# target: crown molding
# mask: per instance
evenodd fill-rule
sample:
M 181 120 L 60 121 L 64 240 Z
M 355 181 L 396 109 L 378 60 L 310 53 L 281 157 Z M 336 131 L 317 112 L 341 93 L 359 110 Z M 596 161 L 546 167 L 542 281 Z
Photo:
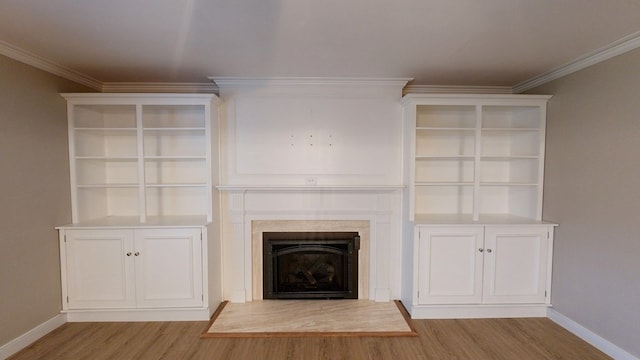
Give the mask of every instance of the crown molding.
M 521 83 L 514 85 L 512 89 L 514 93 L 521 93 L 525 91 L 552 81 L 614 57 L 625 53 L 640 47 L 640 30 L 616 41 L 567 63 L 560 66 L 550 71 L 543 73 Z
M 104 93 L 213 93 L 217 94 L 219 89 L 214 83 L 181 83 L 159 82 L 104 82 L 101 89 Z
M 102 90 L 102 82 L 91 77 L 44 58 L 35 54 L 29 52 L 10 44 L 0 40 L 0 54 L 42 70 L 69 80 L 86 86 L 96 90 Z
M 404 88 L 403 94 L 431 94 L 435 93 L 450 94 L 459 93 L 482 94 L 517 94 L 560 78 L 640 47 L 640 30 L 565 64 L 510 87 L 492 86 L 448 86 L 426 85 L 406 85 L 413 78 L 360 78 L 278 77 L 269 78 L 265 77 L 252 78 L 234 77 L 208 77 L 216 84 L 202 83 L 156 83 L 110 82 L 105 83 L 84 74 L 0 40 L 0 54 L 42 70 L 96 90 L 103 92 L 153 92 L 192 93 L 218 93 L 221 86 L 228 87 L 261 86 L 299 86 L 303 85 L 322 86 L 390 86 Z
M 432 85 L 407 85 L 404 89 L 404 94 L 478 94 L 512 94 L 512 88 L 508 86 L 454 86 Z
M 223 87 L 227 88 L 234 87 L 278 86 L 284 87 L 301 86 L 387 86 L 403 88 L 413 78 L 361 78 L 339 77 L 257 77 L 253 78 L 249 77 L 215 77 L 213 76 L 208 78 L 213 81 L 218 87 Z

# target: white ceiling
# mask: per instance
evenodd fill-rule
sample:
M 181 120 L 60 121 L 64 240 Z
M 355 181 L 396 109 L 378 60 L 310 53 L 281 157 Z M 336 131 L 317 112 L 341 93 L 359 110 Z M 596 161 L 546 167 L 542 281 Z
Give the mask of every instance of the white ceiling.
M 0 44 L 22 51 L 102 82 L 150 82 L 205 83 L 212 76 L 257 77 L 402 77 L 415 78 L 414 84 L 443 85 L 513 86 L 602 48 L 623 38 L 640 34 L 640 0 L 287 0 L 0 0 Z

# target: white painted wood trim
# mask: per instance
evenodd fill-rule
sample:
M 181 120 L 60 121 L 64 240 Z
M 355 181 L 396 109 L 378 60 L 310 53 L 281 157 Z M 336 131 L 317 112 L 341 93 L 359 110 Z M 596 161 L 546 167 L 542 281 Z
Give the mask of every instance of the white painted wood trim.
M 37 55 L 0 40 L 0 54 L 47 72 L 86 86 L 99 91 L 102 89 L 102 82 L 96 79 Z
M 546 317 L 547 311 L 547 304 L 518 304 L 514 305 L 508 304 L 500 305 L 418 305 L 412 306 L 409 310 L 412 319 L 462 319 L 485 318 L 511 318 L 534 317 Z
M 215 187 L 220 191 L 235 192 L 251 191 L 270 192 L 275 192 L 290 191 L 294 192 L 303 191 L 345 191 L 368 192 L 383 192 L 387 191 L 391 192 L 404 189 L 404 185 L 381 185 L 377 186 L 373 185 L 371 186 L 367 185 L 359 186 L 305 186 L 301 185 L 299 186 L 293 185 L 273 186 L 267 185 L 263 186 L 253 185 L 220 185 Z
M 547 312 L 547 317 L 551 320 L 582 339 L 614 359 L 621 360 L 640 360 L 640 359 L 614 344 L 581 325 L 575 321 L 564 315 L 552 308 L 549 308 Z
M 214 94 L 169 93 L 158 93 L 151 95 L 147 93 L 63 93 L 60 95 L 73 105 L 133 105 L 204 105 L 209 102 L 219 105 L 223 102 Z
M 387 302 L 391 301 L 392 296 L 391 295 L 391 290 L 388 288 L 375 288 L 374 291 L 375 291 L 374 300 L 376 302 Z
M 562 65 L 554 69 L 536 76 L 513 86 L 512 91 L 514 94 L 521 93 L 525 91 L 552 81 L 614 57 L 625 53 L 640 47 L 640 30 L 622 38 L 596 50 L 588 53 L 580 57 Z
M 174 308 L 140 309 L 124 309 L 102 310 L 75 310 L 66 312 L 67 322 L 139 322 L 162 321 L 209 321 L 213 312 L 207 307 L 199 307 L 197 308 Z
M 306 85 L 334 85 L 338 83 L 356 85 L 392 85 L 404 87 L 413 78 L 244 78 L 222 77 L 208 77 L 218 85 L 199 83 L 167 83 L 103 82 L 0 40 L 0 54 L 99 91 L 108 92 L 129 92 L 133 91 L 150 92 L 212 92 L 217 93 L 221 84 L 225 86 L 253 86 L 265 83 L 290 86 L 299 85 L 302 79 Z M 404 93 L 472 93 L 478 94 L 499 93 L 512 93 L 517 94 L 609 59 L 640 47 L 640 31 L 626 36 L 614 42 L 560 66 L 550 71 L 540 74 L 511 87 L 493 86 L 449 86 L 427 85 L 407 85 Z
M 512 87 L 508 86 L 462 86 L 430 85 L 407 85 L 404 89 L 404 94 L 512 94 Z
M 535 106 L 539 106 L 551 99 L 552 95 L 509 94 L 453 94 L 440 93 L 436 94 L 406 94 L 402 100 L 402 104 L 425 105 L 493 105 L 516 106 L 528 105 Z
M 218 93 L 219 89 L 214 83 L 181 83 L 159 82 L 104 82 L 101 89 L 105 93 Z
M 59 314 L 37 326 L 0 347 L 0 359 L 5 359 L 23 349 L 55 329 L 67 322 L 66 314 Z
M 208 78 L 217 84 L 218 87 L 232 88 L 237 87 L 250 87 L 263 86 L 267 85 L 271 87 L 285 86 L 286 87 L 311 86 L 387 86 L 403 88 L 408 82 L 413 80 L 413 78 L 366 78 L 348 77 L 212 77 Z

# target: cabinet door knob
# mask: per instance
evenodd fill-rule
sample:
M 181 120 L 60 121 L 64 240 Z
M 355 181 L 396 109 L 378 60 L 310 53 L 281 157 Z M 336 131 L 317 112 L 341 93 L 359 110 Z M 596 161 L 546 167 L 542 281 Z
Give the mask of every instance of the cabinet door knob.
M 131 252 L 127 252 L 126 255 L 126 256 L 130 256 L 133 254 Z
M 492 249 L 487 249 L 487 252 L 490 253 L 492 252 Z
M 478 251 L 482 253 L 484 250 L 483 248 L 479 248 Z
M 138 256 L 141 254 L 139 252 L 135 252 L 134 255 L 134 256 Z

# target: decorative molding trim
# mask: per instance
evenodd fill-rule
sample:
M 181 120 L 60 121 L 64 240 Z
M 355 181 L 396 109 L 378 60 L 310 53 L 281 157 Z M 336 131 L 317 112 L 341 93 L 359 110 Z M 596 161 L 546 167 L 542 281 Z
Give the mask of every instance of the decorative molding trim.
M 513 86 L 512 92 L 517 94 L 552 81 L 614 57 L 625 53 L 640 47 L 640 30 L 609 44 L 594 51 L 586 54 L 574 60 L 560 66 L 552 70 L 541 74 Z
M 471 93 L 457 94 L 435 93 L 433 94 L 406 94 L 403 98 L 403 102 L 411 101 L 411 99 L 422 99 L 424 100 L 429 99 L 433 100 L 437 99 L 437 103 L 440 104 L 444 101 L 449 100 L 458 101 L 461 99 L 466 99 L 475 103 L 485 103 L 489 102 L 494 105 L 496 102 L 517 100 L 520 104 L 530 103 L 533 105 L 540 105 L 541 101 L 546 102 L 553 97 L 550 95 L 536 95 L 510 94 L 497 94 L 493 93 L 489 94 L 469 94 Z
M 91 310 L 72 310 L 66 311 L 67 322 L 110 322 L 114 321 L 123 322 L 139 322 L 162 321 L 206 321 L 210 319 L 212 313 L 208 307 L 197 307 L 193 308 L 158 308 L 136 309 L 113 309 Z
M 101 91 L 107 93 L 212 93 L 217 94 L 219 90 L 215 84 L 211 83 L 181 83 L 159 82 L 106 82 L 102 84 Z
M 245 87 L 268 86 L 282 86 L 286 87 L 297 86 L 381 86 L 404 87 L 413 78 L 371 78 L 329 77 L 261 77 L 209 77 L 209 79 L 216 83 L 220 87 Z
M 168 83 L 102 82 L 84 74 L 0 40 L 0 54 L 53 74 L 102 92 L 151 92 L 196 93 L 218 93 L 220 86 L 230 87 L 261 86 L 339 85 L 344 86 L 397 86 L 404 87 L 404 94 L 436 93 L 451 94 L 455 93 L 484 94 L 517 94 L 573 73 L 640 47 L 640 30 L 549 71 L 517 84 L 512 87 L 498 86 L 449 86 L 427 85 L 406 85 L 413 78 L 349 78 L 329 77 L 325 78 L 317 77 L 254 77 L 208 77 L 216 84 L 200 83 Z
M 219 185 L 215 187 L 220 191 L 235 192 L 255 191 L 264 192 L 293 192 L 308 191 L 312 192 L 333 191 L 369 192 L 390 192 L 404 189 L 404 185 L 373 185 L 351 186 L 347 185 L 343 186 L 308 186 L 302 185 L 298 186 L 292 185 L 285 185 L 281 186 L 271 185 L 266 185 L 262 186 L 258 185 Z
M 67 322 L 66 314 L 59 314 L 50 319 L 30 330 L 0 347 L 0 359 L 5 359 L 23 349 L 55 329 Z
M 304 220 L 313 219 L 316 217 L 323 217 L 330 218 L 333 216 L 338 216 L 344 220 L 358 220 L 359 214 L 354 214 L 354 210 L 296 210 L 294 215 L 291 210 L 252 210 L 247 212 L 243 215 L 249 215 L 253 217 L 259 217 L 259 220 Z M 389 211 L 387 210 L 367 210 L 366 212 L 367 216 L 377 217 L 377 223 L 387 223 L 391 220 L 388 219 Z
M 566 316 L 551 308 L 547 309 L 547 317 L 554 322 L 587 342 L 614 359 L 621 360 L 640 360 L 636 357 L 616 345 L 605 339 Z
M 102 90 L 102 82 L 93 78 L 54 62 L 0 40 L 0 54 L 50 73 L 86 86 L 99 91 Z
M 456 86 L 434 85 L 407 85 L 404 89 L 403 94 L 477 94 L 512 94 L 512 88 L 508 86 Z
M 547 304 L 513 304 L 485 305 L 481 304 L 479 305 L 415 305 L 410 307 L 411 319 L 463 319 L 486 318 L 511 318 L 534 317 L 545 317 L 547 313 Z
M 115 93 L 211 93 L 218 94 L 218 87 L 212 83 L 180 83 L 160 82 L 156 83 L 134 82 L 102 82 L 91 77 L 42 57 L 0 40 L 0 54 L 47 72 L 86 86 L 100 92 Z

